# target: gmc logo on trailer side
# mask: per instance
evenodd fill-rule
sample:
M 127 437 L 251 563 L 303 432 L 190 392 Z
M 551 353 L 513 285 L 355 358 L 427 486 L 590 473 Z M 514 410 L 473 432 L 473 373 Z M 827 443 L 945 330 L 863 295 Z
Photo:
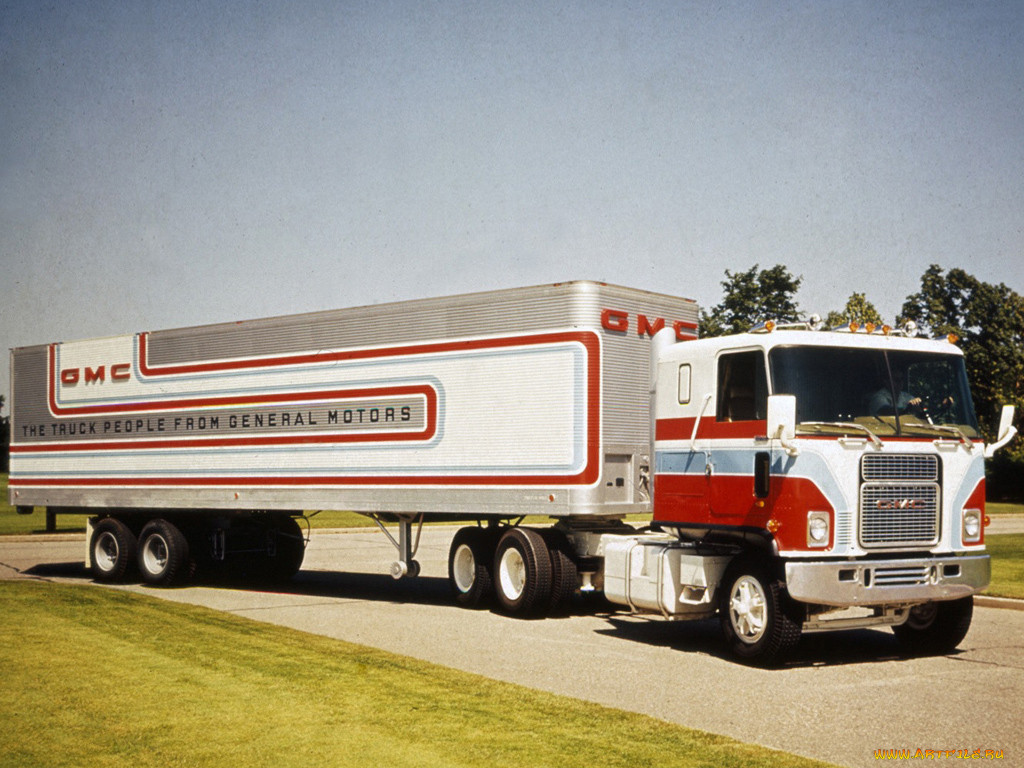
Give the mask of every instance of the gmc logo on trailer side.
M 624 311 L 609 309 L 603 309 L 601 315 L 601 325 L 606 330 L 625 333 L 629 331 L 631 322 L 629 313 Z M 651 337 L 666 326 L 666 319 L 658 317 L 652 320 L 643 314 L 637 314 L 636 329 L 638 336 L 647 336 Z M 696 338 L 697 324 L 683 321 L 676 321 L 671 324 L 678 341 L 683 341 Z
M 95 368 L 90 367 L 62 369 L 60 376 L 62 386 L 75 386 L 81 381 L 87 384 L 105 383 L 107 376 L 107 368 L 103 364 Z M 131 378 L 130 363 L 122 363 L 109 366 L 109 373 L 110 381 L 126 381 Z

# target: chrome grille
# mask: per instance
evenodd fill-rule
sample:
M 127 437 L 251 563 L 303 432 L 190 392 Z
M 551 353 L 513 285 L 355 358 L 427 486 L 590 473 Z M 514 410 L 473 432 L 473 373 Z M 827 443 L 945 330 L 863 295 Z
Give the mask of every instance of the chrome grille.
M 860 506 L 860 544 L 866 548 L 931 546 L 938 542 L 940 511 L 939 460 L 935 455 L 865 455 L 862 461 L 862 479 Z
M 878 586 L 915 586 L 929 583 L 930 577 L 930 569 L 927 565 L 918 567 L 898 568 L 878 568 L 873 571 L 873 583 Z
M 863 457 L 862 464 L 862 478 L 866 481 L 878 480 L 889 481 L 938 481 L 938 457 L 933 455 L 886 455 L 868 454 Z

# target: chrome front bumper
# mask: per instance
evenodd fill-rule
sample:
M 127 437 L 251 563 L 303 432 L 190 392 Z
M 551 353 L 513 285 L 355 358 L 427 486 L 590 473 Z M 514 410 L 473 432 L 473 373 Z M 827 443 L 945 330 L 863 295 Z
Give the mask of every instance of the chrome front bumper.
M 848 606 L 919 603 L 936 600 L 950 600 L 972 595 L 984 589 L 990 582 L 990 557 L 984 554 L 966 556 L 880 560 L 813 561 L 786 561 L 785 568 L 787 590 L 793 599 L 807 603 L 837 606 Z

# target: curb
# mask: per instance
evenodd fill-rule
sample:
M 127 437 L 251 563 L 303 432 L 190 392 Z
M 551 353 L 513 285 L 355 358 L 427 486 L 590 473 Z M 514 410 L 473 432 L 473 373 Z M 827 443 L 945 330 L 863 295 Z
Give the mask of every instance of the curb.
M 0 542 L 28 543 L 35 542 L 85 541 L 85 531 L 78 532 L 13 534 L 0 536 Z
M 981 607 L 985 607 L 1024 611 L 1024 600 L 998 597 L 983 595 L 975 595 L 974 600 L 975 605 Z

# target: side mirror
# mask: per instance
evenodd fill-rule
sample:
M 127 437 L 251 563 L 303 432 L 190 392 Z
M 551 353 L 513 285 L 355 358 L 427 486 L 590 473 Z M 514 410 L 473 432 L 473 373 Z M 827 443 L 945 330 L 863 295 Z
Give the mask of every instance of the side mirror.
M 796 398 L 792 395 L 772 395 L 768 397 L 767 410 L 767 429 L 769 438 L 789 440 L 795 438 L 796 414 Z
M 778 439 L 791 456 L 797 455 L 799 449 L 791 443 L 796 433 L 796 398 L 792 395 L 772 395 L 768 397 L 767 410 L 767 438 L 772 439 Z
M 1012 405 L 1003 405 L 997 435 L 997 441 L 986 447 L 984 454 L 986 458 L 990 458 L 998 450 L 1007 444 L 1017 433 L 1017 429 L 1012 423 L 1015 413 L 1015 407 Z

